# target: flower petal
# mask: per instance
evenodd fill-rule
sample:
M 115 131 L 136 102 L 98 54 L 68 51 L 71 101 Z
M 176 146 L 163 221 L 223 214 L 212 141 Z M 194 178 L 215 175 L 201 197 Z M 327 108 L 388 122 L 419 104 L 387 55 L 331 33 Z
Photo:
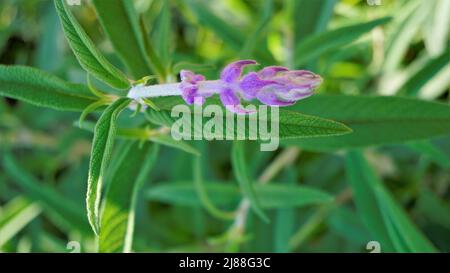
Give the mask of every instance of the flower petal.
M 242 91 L 242 94 L 245 99 L 250 100 L 255 98 L 257 93 L 263 88 L 267 86 L 272 84 L 276 84 L 276 81 L 262 80 L 256 72 L 251 72 L 244 76 L 243 78 L 239 85 Z
M 233 112 L 239 114 L 250 114 L 256 112 L 254 111 L 248 110 L 243 107 L 242 106 L 239 97 L 236 95 L 232 89 L 227 88 L 222 90 L 220 94 L 220 98 L 224 106 L 231 112 Z
M 263 79 L 269 79 L 276 76 L 279 72 L 288 71 L 289 69 L 285 67 L 279 66 L 268 66 L 270 67 L 266 67 L 258 72 L 258 76 Z
M 264 92 L 259 92 L 257 95 L 257 99 L 261 102 L 267 105 L 272 106 L 289 106 L 295 104 L 296 100 L 290 101 L 281 100 L 275 93 L 266 91 L 262 91 Z
M 238 80 L 240 78 L 243 68 L 248 65 L 256 65 L 257 63 L 256 61 L 252 60 L 241 60 L 232 63 L 226 66 L 223 70 L 221 74 L 221 80 L 228 83 L 234 82 Z

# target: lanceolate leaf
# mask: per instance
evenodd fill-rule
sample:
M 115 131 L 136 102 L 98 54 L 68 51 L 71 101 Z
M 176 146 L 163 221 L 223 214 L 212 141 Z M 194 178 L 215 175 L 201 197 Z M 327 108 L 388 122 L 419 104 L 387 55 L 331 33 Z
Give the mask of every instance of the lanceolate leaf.
M 179 141 L 174 139 L 169 135 L 164 134 L 164 132 L 157 132 L 158 129 L 140 128 L 117 128 L 116 136 L 119 138 L 130 140 L 147 141 L 173 148 L 178 149 L 197 156 L 201 155 L 199 151 L 191 145 L 183 141 Z M 77 125 L 81 128 L 93 132 L 94 130 L 95 124 L 88 122 L 82 122 L 84 123 L 80 126 L 79 122 Z
M 197 18 L 199 23 L 209 28 L 220 38 L 225 42 L 232 48 L 237 51 L 242 49 L 242 47 L 245 43 L 245 39 L 246 35 L 241 31 L 236 31 L 236 27 L 231 25 L 226 21 L 222 19 L 213 13 L 208 7 L 208 3 L 212 3 L 210 1 L 198 0 L 185 0 L 186 4 L 192 11 Z M 259 62 L 264 63 L 270 64 L 274 62 L 273 58 L 263 43 L 260 43 L 258 48 L 256 50 L 255 55 Z
M 235 141 L 233 144 L 231 156 L 231 160 L 233 171 L 242 191 L 244 195 L 249 201 L 253 209 L 257 215 L 267 222 L 268 218 L 261 208 L 260 202 L 256 194 L 254 189 L 254 185 L 255 181 L 250 178 L 247 168 L 247 163 L 245 158 L 245 154 L 243 142 Z
M 388 252 L 392 251 L 401 252 L 436 252 L 435 248 L 410 220 L 406 214 L 396 202 L 370 167 L 360 152 L 354 151 L 348 153 L 347 158 L 347 169 L 348 181 L 353 190 L 355 202 L 360 216 L 368 229 L 375 238 L 374 239 L 380 242 L 383 249 Z
M 335 49 L 349 44 L 379 25 L 389 22 L 390 18 L 382 18 L 369 22 L 343 27 L 314 35 L 307 38 L 298 44 L 297 45 L 295 51 L 295 66 L 297 67 L 317 58 L 323 54 L 327 53 Z
M 291 16 L 293 16 L 294 31 L 295 41 L 297 43 L 309 36 L 324 31 L 326 28 L 333 12 L 334 7 L 337 1 L 335 0 L 317 0 L 313 1 L 303 0 L 292 0 L 293 4 L 293 7 Z
M 8 66 L 0 65 L 0 95 L 11 98 L 21 100 L 39 106 L 65 111 L 82 111 L 88 106 L 98 100 L 92 94 L 86 86 L 77 84 L 68 83 L 52 75 L 40 70 L 28 67 L 16 66 Z
M 341 135 L 351 133 L 351 129 L 342 123 L 322 118 L 319 110 L 316 116 L 305 115 L 298 111 L 279 109 L 279 122 L 274 121 L 274 126 L 279 125 L 279 135 L 280 139 L 297 138 L 304 138 L 318 136 L 330 136 Z M 180 98 L 158 98 L 154 101 L 162 111 L 154 111 L 154 113 L 149 112 L 146 116 L 152 122 L 160 125 L 169 126 L 183 118 L 185 113 L 172 108 L 177 105 L 186 105 Z M 193 135 L 195 131 L 194 124 L 195 120 L 202 117 L 196 113 L 194 107 L 189 107 L 189 111 L 192 115 L 188 115 L 191 119 L 191 132 Z M 268 116 L 260 115 L 258 118 L 259 121 L 266 122 L 269 131 L 272 125 L 271 111 L 268 107 Z M 249 135 L 249 125 L 250 120 L 249 116 L 239 116 L 245 119 L 245 135 L 247 140 Z M 204 104 L 203 112 L 208 105 L 221 105 L 215 98 L 211 98 Z M 225 128 L 227 118 L 227 111 L 222 106 L 222 120 Z M 212 118 L 204 118 L 203 125 Z M 235 124 L 237 124 L 237 116 L 234 114 Z M 215 116 L 216 119 L 221 116 Z M 236 126 L 234 126 L 236 135 Z M 146 111 L 153 111 L 150 109 Z
M 151 74 L 151 68 L 150 61 L 146 53 L 143 35 L 140 28 L 139 21 L 139 16 L 134 7 L 133 1 L 113 0 L 103 1 L 105 0 L 94 0 L 93 3 L 102 26 L 109 39 L 114 47 L 115 51 L 121 58 L 136 79 L 138 79 Z
M 105 176 L 105 172 L 109 162 L 116 133 L 116 121 L 118 116 L 123 109 L 128 106 L 130 99 L 122 98 L 116 101 L 106 109 L 98 121 L 94 131 L 94 137 L 92 145 L 91 156 L 89 167 L 88 185 L 86 202 L 89 222 L 96 234 L 99 234 L 99 209 L 101 197 L 103 180 Z
M 273 209 L 299 207 L 328 203 L 333 201 L 333 197 L 326 193 L 310 187 L 304 186 L 283 185 L 275 184 L 255 185 L 255 190 L 262 207 L 266 209 Z M 175 205 L 186 206 L 201 206 L 202 203 L 197 193 L 193 182 L 176 181 L 174 182 L 169 182 L 149 188 L 146 192 L 147 199 Z M 209 199 L 217 206 L 225 207 L 227 206 L 231 207 L 236 206 L 241 199 L 240 189 L 232 183 L 226 183 L 209 181 L 204 183 Z
M 159 54 L 162 63 L 166 64 L 166 68 L 171 63 L 170 52 L 171 46 L 172 48 L 171 41 L 171 22 L 172 18 L 170 9 L 171 11 L 170 1 L 161 1 L 162 6 L 159 15 L 156 20 L 152 37 L 155 42 L 156 48 Z
M 316 115 L 345 123 L 354 130 L 352 134 L 327 138 L 313 138 L 281 141 L 287 145 L 297 145 L 307 150 L 326 151 L 357 147 L 376 145 L 400 143 L 425 139 L 450 134 L 450 106 L 444 104 L 409 98 L 392 97 L 351 96 L 337 95 L 318 95 L 299 102 L 290 109 L 307 114 Z
M 123 73 L 113 66 L 99 51 L 70 11 L 65 0 L 55 0 L 55 5 L 63 27 L 67 39 L 73 51 L 81 65 L 87 72 L 115 88 L 120 89 L 127 89 L 130 87 L 130 83 Z
M 416 96 L 423 87 L 435 76 L 441 71 L 449 64 L 450 56 L 450 47 L 444 53 L 437 57 L 432 59 L 419 71 L 410 78 L 399 91 L 403 94 L 412 95 Z
M 101 229 L 99 237 L 99 252 L 131 252 L 133 236 L 136 200 L 138 196 L 138 192 L 142 187 L 155 161 L 157 155 L 158 147 L 152 144 L 148 143 L 141 146 L 138 141 L 133 141 L 126 144 L 125 148 L 120 155 L 119 161 L 117 167 L 112 174 L 112 178 L 105 196 L 104 206 L 101 217 Z

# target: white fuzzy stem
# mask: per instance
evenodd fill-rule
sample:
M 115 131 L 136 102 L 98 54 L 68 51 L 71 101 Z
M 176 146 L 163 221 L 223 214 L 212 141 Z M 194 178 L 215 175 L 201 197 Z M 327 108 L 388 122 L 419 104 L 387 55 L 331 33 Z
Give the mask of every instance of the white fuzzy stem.
M 131 88 L 129 92 L 127 97 L 135 100 L 139 100 L 143 98 L 149 98 L 165 96 L 181 96 L 182 92 L 179 88 L 179 83 L 171 83 L 169 84 L 163 84 L 147 86 L 142 85 L 138 85 Z

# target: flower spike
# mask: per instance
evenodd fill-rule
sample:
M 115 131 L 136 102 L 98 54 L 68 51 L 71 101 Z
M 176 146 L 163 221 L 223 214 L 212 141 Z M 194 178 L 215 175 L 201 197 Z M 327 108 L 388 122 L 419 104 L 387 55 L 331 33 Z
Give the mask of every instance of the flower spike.
M 272 66 L 266 67 L 257 72 L 250 72 L 242 76 L 243 68 L 249 65 L 257 65 L 257 62 L 253 60 L 240 60 L 227 65 L 223 70 L 219 80 L 206 80 L 204 76 L 187 70 L 182 70 L 180 73 L 181 83 L 175 84 L 165 84 L 153 86 L 136 86 L 131 89 L 128 97 L 138 100 L 144 97 L 153 97 L 173 95 L 181 95 L 187 104 L 203 104 L 207 98 L 215 94 L 220 96 L 221 101 L 228 110 L 240 114 L 248 114 L 253 112 L 248 111 L 241 106 L 241 100 L 248 101 L 256 99 L 262 103 L 271 106 L 280 106 L 278 107 L 293 105 L 299 100 L 306 98 L 312 95 L 314 90 L 322 83 L 322 78 L 318 75 L 312 72 L 305 70 L 289 70 L 288 68 L 280 66 Z

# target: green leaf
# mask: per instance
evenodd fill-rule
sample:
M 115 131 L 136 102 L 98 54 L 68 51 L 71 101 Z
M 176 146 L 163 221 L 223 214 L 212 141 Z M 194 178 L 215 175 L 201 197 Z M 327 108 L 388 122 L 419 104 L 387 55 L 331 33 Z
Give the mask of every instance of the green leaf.
M 20 166 L 10 153 L 5 153 L 3 157 L 4 171 L 14 180 L 11 180 L 22 189 L 31 200 L 38 202 L 56 225 L 64 230 L 68 231 L 76 229 L 85 234 L 89 234 L 89 228 L 81 206 L 66 198 L 56 191 L 49 185 L 44 184 L 37 180 L 33 176 Z
M 149 173 L 157 157 L 158 147 L 149 143 L 145 144 L 141 146 L 137 141 L 127 143 L 118 160 L 118 165 L 112 173 L 112 179 L 109 185 L 105 197 L 101 218 L 101 229 L 99 237 L 99 252 L 104 252 L 108 253 L 117 252 L 130 252 L 132 247 L 136 204 L 139 191 L 146 180 Z
M 313 115 L 319 115 L 325 118 L 333 119 L 344 123 L 352 128 L 353 134 L 324 138 L 313 138 L 281 141 L 286 145 L 296 145 L 308 150 L 321 151 L 328 151 L 358 147 L 377 145 L 401 143 L 426 139 L 444 135 L 450 134 L 450 106 L 443 104 L 410 98 L 332 95 L 316 95 L 306 100 L 302 100 L 289 109 Z
M 337 1 L 335 0 L 317 0 L 313 1 L 303 0 L 292 0 L 293 4 L 292 12 L 294 28 L 295 43 L 298 44 L 302 40 L 311 35 L 319 33 L 325 30 L 332 15 L 335 6 Z
M 94 231 L 98 236 L 99 232 L 99 211 L 102 189 L 103 180 L 105 176 L 105 172 L 109 163 L 116 134 L 116 120 L 123 109 L 129 105 L 130 99 L 122 98 L 116 101 L 106 109 L 95 126 L 94 135 L 89 166 L 88 187 L 87 191 L 86 204 L 89 222 Z
M 448 44 L 449 33 L 450 27 L 450 2 L 445 0 L 436 0 L 430 4 L 434 6 L 430 16 L 427 19 L 424 26 L 424 41 L 428 52 L 433 56 L 438 56 L 444 52 Z
M 360 218 L 355 212 L 342 206 L 339 206 L 332 209 L 330 213 L 329 217 L 327 217 L 327 221 L 333 231 L 341 236 L 347 240 L 355 243 L 361 246 L 365 246 L 370 240 L 371 242 L 371 237 L 367 229 L 364 225 Z
M 260 44 L 259 41 L 260 41 L 272 18 L 274 10 L 274 0 L 264 0 L 264 2 L 262 5 L 259 18 L 259 22 L 255 25 L 254 29 L 248 36 L 245 40 L 244 45 L 241 50 L 240 55 L 242 59 L 247 58 L 252 55 L 256 48 L 257 49 Z
M 234 174 L 239 184 L 244 196 L 248 199 L 254 212 L 263 220 L 266 222 L 270 222 L 267 216 L 262 209 L 257 194 L 255 193 L 254 186 L 255 181 L 250 178 L 247 168 L 247 162 L 245 156 L 244 145 L 242 141 L 234 141 L 231 153 L 231 161 Z
M 446 200 L 441 198 L 436 194 L 429 189 L 423 187 L 420 193 L 419 197 L 417 201 L 417 207 L 420 212 L 425 215 L 427 219 L 431 220 L 431 221 L 440 225 L 450 231 L 450 206 Z
M 144 40 L 139 23 L 139 16 L 135 9 L 132 1 L 114 0 L 105 1 L 103 0 L 94 0 L 93 4 L 95 8 L 101 24 L 113 46 L 116 52 L 135 78 L 138 79 L 150 75 L 152 70 L 150 61 L 146 52 Z
M 81 65 L 87 72 L 113 87 L 119 89 L 127 89 L 131 86 L 125 75 L 110 63 L 99 51 L 70 11 L 65 0 L 55 0 L 55 5 L 62 24 L 65 35 L 73 51 Z
M 333 201 L 333 197 L 325 192 L 306 186 L 293 186 L 272 184 L 262 185 L 255 184 L 255 190 L 262 207 L 266 209 L 274 209 L 296 207 L 301 207 L 328 203 Z M 176 181 L 174 182 L 168 182 L 149 188 L 146 192 L 146 199 L 169 204 L 184 206 L 193 206 L 197 207 L 202 205 L 193 183 L 182 181 Z M 236 206 L 241 199 L 240 188 L 230 183 L 226 183 L 207 181 L 205 185 L 209 198 L 216 206 Z
M 232 220 L 235 216 L 235 212 L 230 212 L 224 211 L 214 205 L 214 204 L 209 197 L 204 179 L 203 178 L 203 171 L 201 166 L 202 164 L 200 156 L 193 159 L 193 172 L 194 186 L 197 193 L 199 199 L 206 211 L 216 218 L 224 220 Z
M 443 168 L 450 168 L 450 159 L 448 155 L 431 142 L 426 140 L 422 141 L 421 141 L 409 143 L 406 145 L 413 150 L 435 162 L 441 166 Z
M 162 1 L 162 6 L 160 12 L 156 20 L 152 37 L 155 42 L 157 51 L 163 64 L 170 65 L 171 61 L 170 54 L 171 46 L 172 48 L 171 41 L 171 23 L 172 17 L 170 9 L 171 9 L 170 5 L 170 1 Z
M 86 86 L 77 84 L 71 84 L 43 71 L 29 67 L 0 65 L 0 95 L 7 97 L 24 101 L 38 106 L 50 108 L 57 110 L 68 111 L 82 111 L 88 106 L 98 100 L 90 92 Z
M 272 123 L 270 107 L 268 107 L 267 116 L 258 115 L 259 122 L 266 122 L 268 129 L 278 125 L 279 129 L 279 139 L 298 138 L 321 136 L 331 136 L 347 134 L 353 130 L 341 123 L 315 116 L 305 115 L 295 111 L 279 109 L 279 118 L 278 123 L 275 119 Z M 211 97 L 202 108 L 194 105 L 190 107 L 186 105 L 185 109 L 180 109 L 172 108 L 178 105 L 185 105 L 181 98 L 156 98 L 154 101 L 162 111 L 150 112 L 154 110 L 148 110 L 147 119 L 156 124 L 171 127 L 175 122 L 179 122 L 186 114 L 187 118 L 191 113 L 191 135 L 198 131 L 195 127 L 196 120 L 204 119 L 201 124 L 205 124 L 212 118 L 206 118 L 201 116 L 201 109 L 205 110 L 208 105 L 221 105 L 216 97 Z M 245 138 L 248 139 L 250 131 L 248 125 L 250 121 L 255 122 L 256 117 L 254 115 L 240 116 L 231 114 L 234 118 L 234 124 L 237 125 L 237 119 L 245 119 Z M 214 118 L 220 119 L 221 116 L 224 128 L 227 120 L 227 110 L 222 106 L 220 106 L 221 110 L 221 115 L 216 115 Z M 234 134 L 237 135 L 237 126 L 234 126 Z
M 117 128 L 116 136 L 119 138 L 130 140 L 149 141 L 158 144 L 173 148 L 198 156 L 201 155 L 199 151 L 191 145 L 183 141 L 174 140 L 171 136 L 163 134 L 158 129 L 154 130 L 155 129 L 141 128 L 121 128 Z M 75 125 L 83 129 L 93 132 L 94 130 L 95 124 L 88 122 L 83 122 L 81 127 L 79 123 Z
M 36 203 L 34 203 L 23 197 L 20 196 L 10 201 L 1 209 L 0 220 L 0 248 L 18 233 L 29 223 L 38 216 L 41 212 L 40 206 Z
M 402 61 L 406 54 L 408 49 L 424 21 L 430 13 L 432 6 L 429 2 L 415 1 L 409 1 L 403 8 L 396 17 L 399 22 L 395 24 L 394 28 L 389 36 L 387 43 L 385 62 L 383 65 L 383 71 L 388 74 L 398 69 Z
M 450 58 L 450 47 L 444 53 L 437 57 L 432 59 L 420 70 L 409 78 L 400 90 L 400 94 L 405 94 L 414 96 L 418 95 L 420 90 L 441 71 L 448 65 Z
M 295 66 L 298 67 L 325 54 L 343 46 L 347 45 L 354 41 L 374 28 L 390 21 L 390 18 L 382 18 L 370 22 L 347 26 L 310 36 L 299 43 L 297 45 L 295 49 Z
M 406 214 L 402 209 L 395 201 L 375 174 L 360 152 L 356 151 L 348 152 L 346 163 L 348 181 L 353 191 L 356 205 L 359 214 L 367 228 L 381 245 L 383 251 L 412 252 L 436 252 L 435 248 L 410 220 Z
M 212 2 L 209 1 L 197 0 L 185 0 L 189 8 L 194 14 L 198 20 L 199 24 L 205 27 L 210 29 L 231 48 L 237 51 L 241 50 L 243 45 L 245 44 L 245 39 L 246 37 L 242 31 L 236 31 L 236 27 L 227 23 L 231 20 L 226 21 L 219 17 L 215 14 L 209 9 L 208 4 Z M 256 52 L 255 56 L 260 63 L 267 64 L 272 64 L 275 62 L 272 57 L 264 43 L 260 43 L 258 48 L 256 48 Z

